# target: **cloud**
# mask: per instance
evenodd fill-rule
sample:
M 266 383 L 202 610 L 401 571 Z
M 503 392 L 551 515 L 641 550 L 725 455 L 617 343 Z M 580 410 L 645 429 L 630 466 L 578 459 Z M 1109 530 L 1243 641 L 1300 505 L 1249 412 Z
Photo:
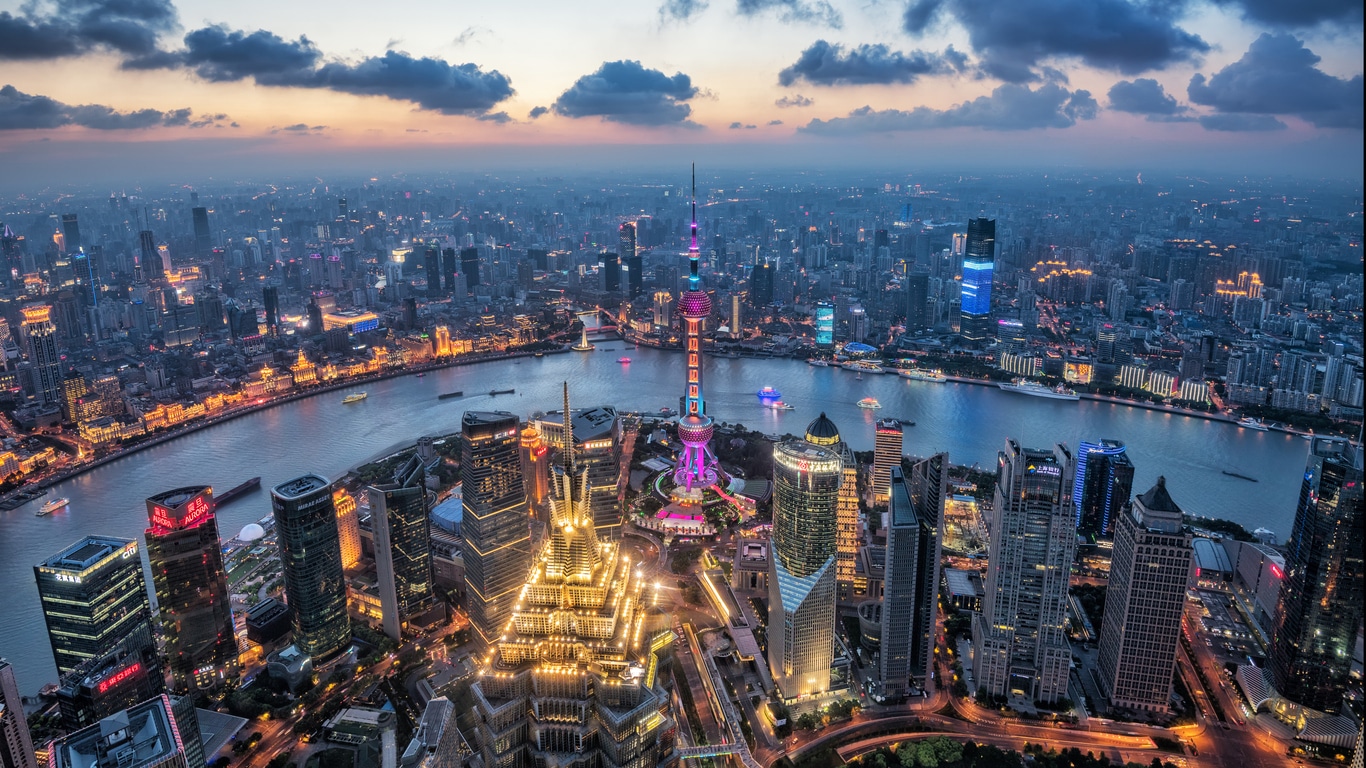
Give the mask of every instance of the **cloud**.
M 475 119 L 486 122 L 492 122 L 500 124 L 504 124 L 515 121 L 505 110 L 500 112 L 483 114 Z
M 910 0 L 902 19 L 905 30 L 914 35 L 923 35 L 940 19 L 954 20 L 967 31 L 972 50 L 979 56 L 984 72 L 1007 82 L 1018 83 L 1039 80 L 1044 63 L 1053 59 L 1077 59 L 1092 67 L 1131 75 L 1193 60 L 1211 48 L 1203 39 L 1175 25 L 1182 8 L 1181 2 L 1126 0 L 1014 0 L 1006 4 L 992 0 Z
M 1363 20 L 1363 3 L 1359 0 L 1214 0 L 1216 5 L 1239 9 L 1245 19 L 1277 27 L 1309 27 L 1325 22 L 1342 22 L 1359 26 Z
M 1269 115 L 1263 115 L 1230 113 L 1201 116 L 1197 120 L 1206 130 L 1233 132 L 1266 132 L 1286 129 L 1287 125 L 1281 121 Z
M 775 106 L 782 108 L 801 108 L 810 106 L 814 104 L 814 100 L 799 94 L 791 97 L 785 96 L 775 101 Z
M 50 129 L 73 125 L 99 130 L 134 130 L 162 126 L 174 127 L 193 126 L 191 109 L 186 108 L 164 112 L 156 109 L 142 109 L 129 112 L 120 112 L 111 107 L 103 105 L 68 105 L 46 96 L 28 94 L 6 84 L 0 91 L 0 130 L 27 130 Z M 226 119 L 226 115 L 216 115 L 215 119 Z
M 184 37 L 185 49 L 178 62 L 193 70 L 200 78 L 214 82 L 237 81 L 250 78 L 262 85 L 296 85 L 310 77 L 321 58 L 321 53 L 313 43 L 303 36 L 294 41 L 288 41 L 271 32 L 259 30 L 249 33 L 217 25 L 192 31 Z M 177 63 L 173 57 L 166 64 Z
M 758 127 L 754 124 L 747 124 L 737 121 L 729 124 L 729 129 L 734 130 L 752 130 Z
M 1188 86 L 1188 96 L 1193 103 L 1212 107 L 1220 113 L 1296 116 L 1318 127 L 1350 128 L 1361 129 L 1363 125 L 1363 79 L 1360 74 L 1348 80 L 1330 75 L 1317 68 L 1320 58 L 1289 33 L 1263 35 L 1253 42 L 1242 58 L 1209 77 L 1197 72 Z
M 544 106 L 536 106 L 530 110 L 528 117 L 533 120 L 537 119 L 548 113 L 550 109 Z
M 1049 83 L 1032 90 L 1026 86 L 1011 84 L 1000 85 L 990 94 L 941 110 L 922 106 L 906 111 L 893 109 L 876 111 L 867 106 L 852 111 L 847 116 L 828 120 L 814 119 L 799 131 L 823 135 L 842 135 L 897 132 L 967 127 L 1001 131 L 1070 127 L 1080 120 L 1090 120 L 1096 116 L 1099 105 L 1087 90 L 1070 91 L 1055 83 Z
M 329 127 L 325 125 L 309 125 L 305 123 L 298 123 L 273 129 L 269 133 L 276 134 L 283 132 L 301 134 L 319 134 L 325 131 Z
M 786 22 L 808 22 L 839 30 L 843 25 L 842 15 L 826 0 L 737 0 L 737 12 L 744 16 L 752 16 L 772 10 L 777 11 L 780 20 Z
M 581 77 L 553 103 L 552 108 L 559 115 L 576 118 L 597 116 L 604 120 L 637 125 L 683 125 L 697 127 L 688 119 L 692 109 L 686 102 L 699 94 L 687 75 L 680 72 L 671 77 L 658 70 L 645 68 L 639 61 L 622 60 L 604 63 L 595 73 Z
M 1131 81 L 1119 81 L 1112 86 L 1107 95 L 1111 109 L 1134 114 L 1146 115 L 1150 118 L 1175 116 L 1188 111 L 1187 107 L 1178 104 L 1175 98 L 1167 94 L 1162 85 L 1155 80 L 1147 78 L 1141 78 Z
M 943 74 L 963 71 L 966 67 L 966 57 L 956 51 L 950 46 L 944 54 L 930 53 L 918 50 L 907 53 L 891 50 L 884 44 L 860 45 L 847 51 L 839 44 L 832 44 L 821 38 L 800 54 L 797 62 L 779 72 L 779 84 L 789 87 L 800 80 L 819 86 L 912 83 L 924 75 Z
M 783 121 L 779 119 L 770 120 L 767 124 L 769 126 L 778 126 L 783 125 Z
M 660 20 L 666 21 L 674 19 L 686 21 L 705 10 L 709 4 L 706 0 L 664 0 L 659 9 Z
M 131 56 L 148 55 L 156 50 L 158 37 L 176 26 L 176 10 L 169 0 L 56 0 L 50 13 L 38 13 L 37 3 L 25 3 L 19 15 L 0 11 L 0 60 L 43 60 L 84 54 L 93 49 L 111 50 Z

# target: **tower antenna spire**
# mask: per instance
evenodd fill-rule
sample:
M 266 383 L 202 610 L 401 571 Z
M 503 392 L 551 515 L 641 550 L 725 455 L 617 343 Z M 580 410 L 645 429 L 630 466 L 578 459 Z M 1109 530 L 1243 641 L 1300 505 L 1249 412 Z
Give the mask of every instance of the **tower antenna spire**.
M 567 380 L 563 384 L 563 412 L 564 466 L 568 475 L 572 478 L 574 467 L 574 444 L 572 418 L 570 407 L 570 401 Z

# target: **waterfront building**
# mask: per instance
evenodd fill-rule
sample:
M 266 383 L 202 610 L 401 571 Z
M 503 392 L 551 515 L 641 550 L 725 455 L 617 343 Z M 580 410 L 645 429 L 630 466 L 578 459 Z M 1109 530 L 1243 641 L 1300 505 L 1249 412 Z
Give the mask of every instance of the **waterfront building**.
M 673 478 L 682 498 L 699 501 L 702 490 L 715 484 L 719 476 L 716 458 L 710 450 L 709 443 L 713 433 L 713 421 L 706 411 L 703 389 L 702 372 L 701 325 L 711 314 L 712 305 L 710 296 L 701 289 L 699 269 L 700 253 L 697 234 L 695 175 L 694 169 L 690 244 L 688 249 L 689 267 L 688 289 L 679 298 L 678 309 L 684 323 L 686 363 L 684 406 L 677 422 L 677 434 L 682 445 Z
M 590 507 L 591 491 L 586 474 L 576 466 L 572 418 L 552 484 L 550 533 L 523 582 L 505 627 L 492 644 L 473 686 L 475 730 L 471 765 L 480 768 L 521 768 L 525 766 L 597 766 L 601 768 L 671 766 L 677 764 L 676 725 L 670 714 L 670 700 L 658 677 L 660 655 L 669 650 L 674 640 L 667 614 L 655 607 L 658 591 L 649 591 L 629 557 L 619 551 L 616 542 L 597 540 Z M 566 387 L 564 412 L 570 412 Z
M 1110 537 L 1112 524 L 1130 500 L 1134 473 L 1134 466 L 1128 456 L 1124 444 L 1116 440 L 1103 439 L 1098 442 L 1082 442 L 1078 447 L 1076 476 L 1072 496 L 1075 509 L 1075 523 L 1079 534 L 1092 539 Z
M 903 429 L 901 423 L 894 419 L 881 419 L 876 422 L 875 429 L 874 459 L 872 484 L 873 488 L 873 502 L 875 506 L 886 506 L 890 497 L 891 468 L 901 465 L 903 445 Z
M 29 360 L 32 367 L 33 391 L 40 404 L 45 406 L 61 404 L 63 386 L 60 355 L 58 349 L 58 332 L 52 318 L 53 307 L 49 305 L 30 305 L 22 309 L 23 320 L 21 330 L 26 343 Z
M 907 475 L 899 465 L 891 470 L 891 493 L 880 629 L 879 665 L 880 693 L 885 700 L 901 700 L 915 688 L 924 689 L 932 676 L 938 607 L 938 592 L 944 504 L 947 497 L 948 454 L 942 453 L 912 464 Z
M 1099 640 L 1098 681 L 1112 708 L 1162 713 L 1168 712 L 1178 643 L 1193 553 L 1191 533 L 1183 526 L 1183 512 L 1167 492 L 1164 477 L 1159 477 L 1155 486 L 1135 499 L 1129 512 L 1116 516 L 1111 570 Z
M 462 420 L 461 472 L 463 513 L 461 531 L 464 541 L 463 557 L 468 611 L 474 629 L 486 644 L 495 641 L 508 621 L 531 564 L 530 534 L 526 495 L 519 459 L 519 424 L 516 416 L 506 412 L 466 411 Z
M 174 689 L 177 693 L 214 688 L 238 676 L 238 652 L 211 486 L 188 486 L 158 494 L 146 500 L 149 527 L 144 532 Z
M 35 566 L 35 576 L 54 658 L 59 674 L 72 672 L 86 662 L 99 656 L 141 626 L 150 625 L 150 604 L 136 540 L 99 536 L 87 536 Z
M 1337 713 L 1343 706 L 1343 696 L 1349 686 L 1354 645 L 1363 614 L 1363 540 L 1363 445 L 1334 438 L 1315 437 L 1312 441 L 1290 539 L 1287 543 L 1285 574 L 1274 619 L 1268 666 L 1276 691 L 1294 703 L 1324 713 Z
M 989 339 L 993 331 L 991 320 L 991 301 L 995 251 L 995 219 L 976 218 L 969 221 L 962 266 L 962 285 L 960 335 L 969 342 L 980 343 Z
M 589 502 L 599 540 L 617 539 L 622 523 L 622 507 L 619 490 L 622 473 L 622 421 L 614 407 L 605 405 L 591 408 L 573 410 L 572 422 L 577 466 L 588 474 L 592 495 Z M 551 411 L 533 422 L 547 445 L 564 445 L 564 417 L 561 411 Z
M 87 727 L 54 740 L 48 745 L 48 768 L 124 768 L 131 765 L 140 768 L 205 768 L 205 758 L 197 716 L 192 702 L 186 696 L 178 699 L 163 694 L 113 714 Z
M 769 567 L 768 661 L 773 678 L 787 699 L 826 692 L 830 686 L 830 670 L 833 659 L 837 589 L 836 568 L 838 512 L 844 465 L 839 452 L 801 440 L 790 440 L 774 446 L 772 554 Z
M 851 447 L 841 437 L 836 425 L 822 412 L 806 429 L 805 438 L 807 442 L 833 450 L 840 454 L 843 468 L 838 500 L 836 542 L 836 579 L 839 600 L 847 600 L 853 596 L 854 573 L 858 547 L 858 526 L 857 463 Z
M 431 607 L 435 600 L 434 578 L 431 559 L 427 496 L 424 467 L 415 453 L 396 470 L 392 482 L 370 486 L 367 490 L 370 504 L 383 631 L 392 639 L 399 640 L 402 626 L 412 617 Z
M 1005 449 L 998 454 L 998 473 L 990 527 L 989 562 L 982 612 L 974 616 L 973 629 L 975 674 L 979 689 L 995 697 L 1022 696 L 1028 701 L 1055 702 L 1066 697 L 1071 657 L 1065 633 L 1067 599 L 1071 566 L 1075 553 L 1076 539 L 1070 494 L 1075 468 L 1074 458 L 1064 444 L 1056 445 L 1052 451 L 1023 448 L 1016 440 L 1007 437 Z
M 273 487 L 271 495 L 286 596 L 293 624 L 295 646 L 306 656 L 317 662 L 333 657 L 345 649 L 350 640 L 350 627 L 346 604 L 346 590 L 331 482 L 319 474 L 307 474 Z
M 12 667 L 8 662 L 0 657 L 0 768 L 38 768 L 30 733 L 27 723 L 22 700 Z

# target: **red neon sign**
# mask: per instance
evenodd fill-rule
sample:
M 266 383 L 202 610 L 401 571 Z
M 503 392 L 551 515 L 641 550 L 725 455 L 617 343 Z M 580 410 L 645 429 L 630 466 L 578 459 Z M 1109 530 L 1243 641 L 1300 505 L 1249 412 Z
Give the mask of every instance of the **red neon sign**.
M 108 689 L 125 681 L 137 673 L 141 670 L 141 665 L 139 661 L 134 663 L 115 673 L 98 684 L 97 689 L 97 694 L 104 694 Z
M 208 500 L 203 496 L 197 496 L 186 504 L 183 517 L 175 518 L 172 511 L 159 505 L 153 507 L 151 519 L 152 526 L 161 531 L 189 528 L 194 527 L 207 518 L 211 510 Z

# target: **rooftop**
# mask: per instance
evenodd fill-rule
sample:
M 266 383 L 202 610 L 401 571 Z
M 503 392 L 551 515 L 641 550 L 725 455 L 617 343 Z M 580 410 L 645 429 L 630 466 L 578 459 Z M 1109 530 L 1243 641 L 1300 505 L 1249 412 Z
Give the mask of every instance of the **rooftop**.
M 131 544 L 136 544 L 135 540 L 103 536 L 86 536 L 40 564 L 45 567 L 59 570 L 80 571 L 90 567 L 102 559 L 123 549 Z
M 276 486 L 272 489 L 272 495 L 282 499 L 291 500 L 305 496 L 319 489 L 330 485 L 330 481 L 318 474 L 307 474 L 291 480 L 287 481 Z

